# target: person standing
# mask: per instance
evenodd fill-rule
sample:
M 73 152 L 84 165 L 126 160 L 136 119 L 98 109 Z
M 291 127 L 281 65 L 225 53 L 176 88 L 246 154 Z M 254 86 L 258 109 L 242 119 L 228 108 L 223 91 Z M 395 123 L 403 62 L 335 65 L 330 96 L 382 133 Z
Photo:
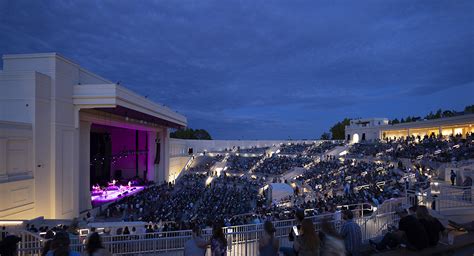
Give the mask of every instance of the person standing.
M 259 255 L 262 256 L 273 256 L 278 255 L 279 243 L 279 242 L 275 237 L 274 235 L 276 230 L 275 229 L 273 225 L 270 221 L 265 221 L 264 224 L 264 230 L 262 238 L 259 241 Z
M 345 210 L 343 213 L 343 218 L 345 221 L 341 229 L 341 236 L 344 240 L 345 247 L 346 249 L 347 255 L 354 256 L 358 256 L 362 241 L 362 234 L 361 229 L 359 225 L 353 221 L 353 213 L 349 210 Z
M 320 243 L 319 236 L 316 232 L 313 222 L 309 219 L 304 219 L 301 224 L 300 235 L 296 236 L 294 244 L 294 248 L 298 256 L 320 256 Z
M 104 247 L 101 240 L 100 235 L 96 232 L 94 232 L 88 237 L 86 245 L 86 251 L 82 254 L 85 256 L 111 256 L 112 254 L 106 249 Z
M 457 175 L 456 174 L 454 171 L 455 170 L 451 170 L 450 174 L 450 178 L 452 186 L 456 185 L 455 184 L 455 180 Z
M 227 241 L 224 234 L 223 230 L 222 225 L 221 225 L 217 223 L 213 225 L 212 235 L 210 243 L 211 245 L 211 255 L 214 256 L 222 256 L 226 255 L 227 247 Z
M 296 225 L 298 232 L 299 232 L 301 228 L 301 224 L 305 218 L 304 211 L 303 209 L 297 209 L 295 212 Z M 293 247 L 281 247 L 280 250 L 281 253 L 286 256 L 292 256 L 296 255 L 296 252 L 293 243 Z M 291 229 L 289 234 L 288 237 L 289 241 L 292 242 L 296 239 L 295 238 L 296 234 L 293 231 L 293 229 Z
M 201 229 L 196 225 L 192 230 L 192 238 L 185 243 L 184 254 L 186 256 L 204 256 L 206 252 L 206 248 L 209 244 L 201 235 Z

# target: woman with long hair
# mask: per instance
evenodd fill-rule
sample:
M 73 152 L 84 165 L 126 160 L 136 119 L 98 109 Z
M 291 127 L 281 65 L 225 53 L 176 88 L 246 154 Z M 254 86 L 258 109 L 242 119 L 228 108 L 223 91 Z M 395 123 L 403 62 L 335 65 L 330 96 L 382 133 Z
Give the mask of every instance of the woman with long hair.
M 435 246 L 438 244 L 440 237 L 441 233 L 446 230 L 442 224 L 441 224 L 439 220 L 434 217 L 430 215 L 428 208 L 425 206 L 418 206 L 416 212 L 416 216 L 417 218 L 421 223 L 425 229 L 427 234 L 428 234 L 429 246 Z
M 301 228 L 299 233 L 295 240 L 294 244 L 294 248 L 296 252 L 297 252 L 299 256 L 319 256 L 320 252 L 320 242 L 319 237 L 315 230 L 315 227 L 313 223 L 310 219 L 304 219 L 301 224 Z
M 69 235 L 67 232 L 61 231 L 56 233 L 54 238 L 51 242 L 51 245 L 50 250 L 47 254 L 47 256 L 80 256 L 80 253 L 71 250 L 69 246 L 70 246 L 70 240 Z
M 217 223 L 216 222 L 213 226 L 211 241 L 211 255 L 214 256 L 222 256 L 226 255 L 227 245 L 227 241 L 224 234 L 223 229 L 221 224 Z
M 279 245 L 279 241 L 275 238 L 275 234 L 274 236 L 276 230 L 273 225 L 271 221 L 265 221 L 263 228 L 264 228 L 263 236 L 262 237 L 259 241 L 259 252 L 260 256 L 273 256 L 278 255 Z
M 100 235 L 96 232 L 94 232 L 88 237 L 85 250 L 84 256 L 111 256 L 111 253 L 105 249 L 103 245 L 102 246 L 102 241 Z
M 320 226 L 321 230 L 319 234 L 320 239 L 321 243 L 320 254 L 322 256 L 345 256 L 346 252 L 344 242 L 339 235 L 336 230 L 333 224 L 327 219 L 323 219 L 323 220 Z

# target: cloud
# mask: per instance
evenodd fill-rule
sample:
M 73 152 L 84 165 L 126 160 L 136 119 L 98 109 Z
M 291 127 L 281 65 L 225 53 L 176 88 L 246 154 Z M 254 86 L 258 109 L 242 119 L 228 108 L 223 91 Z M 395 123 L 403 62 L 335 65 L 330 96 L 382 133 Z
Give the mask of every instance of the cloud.
M 153 1 L 141 2 L 119 1 L 16 1 L 0 0 L 0 54 L 57 51 L 95 72 L 113 81 L 118 81 L 135 91 L 185 114 L 189 118 L 191 127 L 208 129 L 218 138 L 257 138 L 318 137 L 333 122 L 348 116 L 405 116 L 421 112 L 443 93 L 452 95 L 450 90 L 473 91 L 474 73 L 474 1 L 440 2 L 387 1 L 341 2 L 243 0 L 239 1 Z M 408 108 L 393 108 L 393 101 L 416 102 Z M 463 96 L 463 100 L 452 102 L 451 108 L 473 103 Z

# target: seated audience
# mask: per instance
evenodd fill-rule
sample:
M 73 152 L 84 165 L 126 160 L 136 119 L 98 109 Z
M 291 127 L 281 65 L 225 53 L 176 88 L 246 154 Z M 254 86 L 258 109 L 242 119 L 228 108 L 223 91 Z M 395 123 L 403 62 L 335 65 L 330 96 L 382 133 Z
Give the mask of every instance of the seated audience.
M 413 215 L 409 215 L 405 209 L 402 209 L 397 211 L 400 217 L 399 226 L 397 231 L 390 232 L 385 235 L 380 243 L 376 243 L 371 240 L 368 241 L 374 249 L 378 250 L 384 250 L 392 248 L 395 248 L 401 244 L 405 244 L 409 249 L 417 250 L 421 250 L 428 247 L 428 235 L 422 223 Z
M 428 236 L 429 246 L 435 246 L 437 245 L 440 238 L 440 237 L 445 230 L 444 226 L 442 225 L 438 219 L 430 215 L 429 212 L 428 208 L 425 206 L 418 206 L 416 211 L 416 215 L 417 219 L 421 222 L 426 231 Z

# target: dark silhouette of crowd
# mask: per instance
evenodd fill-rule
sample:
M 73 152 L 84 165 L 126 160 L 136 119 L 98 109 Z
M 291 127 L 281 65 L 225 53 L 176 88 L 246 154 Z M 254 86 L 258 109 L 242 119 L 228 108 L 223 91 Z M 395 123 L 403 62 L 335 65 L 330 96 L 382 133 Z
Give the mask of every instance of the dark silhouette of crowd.
M 273 154 L 272 156 L 265 159 L 255 170 L 256 173 L 261 173 L 271 175 L 279 175 L 284 173 L 290 170 L 294 167 L 303 167 L 313 161 L 312 157 L 306 156 L 298 156 L 294 157 L 288 156 L 282 156 L 277 154 Z

